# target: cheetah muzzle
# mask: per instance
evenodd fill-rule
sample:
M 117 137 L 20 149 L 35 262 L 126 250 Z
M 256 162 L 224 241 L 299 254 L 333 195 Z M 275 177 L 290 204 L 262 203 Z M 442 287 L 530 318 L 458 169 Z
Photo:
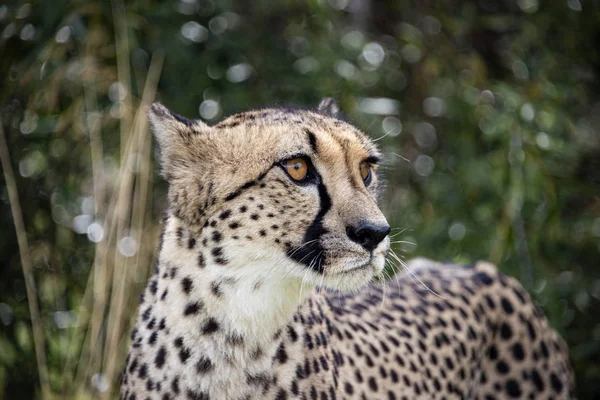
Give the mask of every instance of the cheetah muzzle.
M 213 126 L 184 118 L 155 103 L 148 113 L 158 146 L 162 177 L 169 183 L 168 203 L 157 265 L 142 298 L 121 385 L 122 399 L 355 399 L 432 399 L 573 398 L 574 384 L 566 346 L 520 285 L 485 262 L 466 267 L 443 265 L 420 259 L 408 263 L 409 272 L 380 283 L 372 282 L 382 274 L 390 244 L 390 227 L 376 203 L 381 187 L 377 171 L 383 155 L 364 133 L 338 117 L 339 108 L 333 99 L 325 99 L 316 110 L 264 109 L 234 115 Z

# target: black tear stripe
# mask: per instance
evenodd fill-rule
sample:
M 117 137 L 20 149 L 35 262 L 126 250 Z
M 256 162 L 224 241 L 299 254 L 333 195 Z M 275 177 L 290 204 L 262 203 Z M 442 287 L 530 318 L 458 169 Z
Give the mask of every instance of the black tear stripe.
M 318 181 L 318 189 L 320 201 L 320 208 L 315 218 L 306 233 L 303 242 L 300 246 L 293 248 L 287 252 L 288 257 L 302 264 L 309 266 L 318 273 L 323 273 L 324 269 L 325 259 L 324 250 L 319 241 L 320 237 L 328 232 L 323 225 L 323 217 L 331 209 L 331 199 L 324 184 L 320 175 L 315 171 Z M 311 244 L 303 245 L 311 240 Z

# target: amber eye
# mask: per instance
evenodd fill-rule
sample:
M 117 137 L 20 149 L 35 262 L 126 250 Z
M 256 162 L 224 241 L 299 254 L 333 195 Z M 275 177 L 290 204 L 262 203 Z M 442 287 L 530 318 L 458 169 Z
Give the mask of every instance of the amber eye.
M 371 166 L 370 164 L 366 162 L 362 162 L 359 166 L 360 173 L 361 177 L 367 186 L 370 182 L 371 178 Z
M 308 165 L 306 161 L 302 158 L 298 157 L 299 158 L 294 158 L 289 160 L 283 161 L 281 165 L 285 168 L 289 176 L 296 181 L 301 181 L 306 178 L 308 171 Z

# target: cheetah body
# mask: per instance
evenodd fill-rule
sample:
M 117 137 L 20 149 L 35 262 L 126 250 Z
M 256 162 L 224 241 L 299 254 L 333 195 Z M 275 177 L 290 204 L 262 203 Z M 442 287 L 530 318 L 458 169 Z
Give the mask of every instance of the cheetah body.
M 564 342 L 549 326 L 545 318 L 516 280 L 503 275 L 484 261 L 468 267 L 444 265 L 421 259 L 409 262 L 407 271 L 379 284 L 370 281 L 381 274 L 390 243 L 387 236 L 366 244 L 347 231 L 357 224 L 386 224 L 375 202 L 377 191 L 376 174 L 368 182 L 351 169 L 367 158 L 375 164 L 381 156 L 365 135 L 346 123 L 326 114 L 335 112 L 335 104 L 326 101 L 318 111 L 268 110 L 239 114 L 213 127 L 184 119 L 155 104 L 150 114 L 161 153 L 162 172 L 169 183 L 169 209 L 165 219 L 158 262 L 144 295 L 122 379 L 121 397 L 125 399 L 406 399 L 562 399 L 573 398 L 573 379 Z M 314 181 L 293 182 L 279 161 L 300 156 L 305 157 L 314 174 Z

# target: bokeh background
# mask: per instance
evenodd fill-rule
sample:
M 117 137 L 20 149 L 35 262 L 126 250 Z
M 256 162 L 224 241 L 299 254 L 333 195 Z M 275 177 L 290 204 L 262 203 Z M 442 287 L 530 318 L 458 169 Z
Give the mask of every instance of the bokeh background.
M 132 1 L 40 0 L 1 2 L 0 7 L 0 118 L 6 143 L 0 139 L 4 175 L 0 179 L 0 399 L 114 397 L 138 298 L 153 260 L 166 186 L 158 176 L 143 107 L 156 99 L 181 114 L 211 123 L 240 110 L 275 105 L 316 105 L 321 97 L 336 96 L 348 117 L 379 142 L 388 159 L 384 171 L 388 184 L 381 204 L 392 225 L 402 231 L 394 250 L 406 258 L 417 256 L 467 263 L 487 258 L 521 281 L 569 344 L 581 399 L 600 399 L 600 1 L 482 0 L 460 1 L 356 0 L 226 0 Z

